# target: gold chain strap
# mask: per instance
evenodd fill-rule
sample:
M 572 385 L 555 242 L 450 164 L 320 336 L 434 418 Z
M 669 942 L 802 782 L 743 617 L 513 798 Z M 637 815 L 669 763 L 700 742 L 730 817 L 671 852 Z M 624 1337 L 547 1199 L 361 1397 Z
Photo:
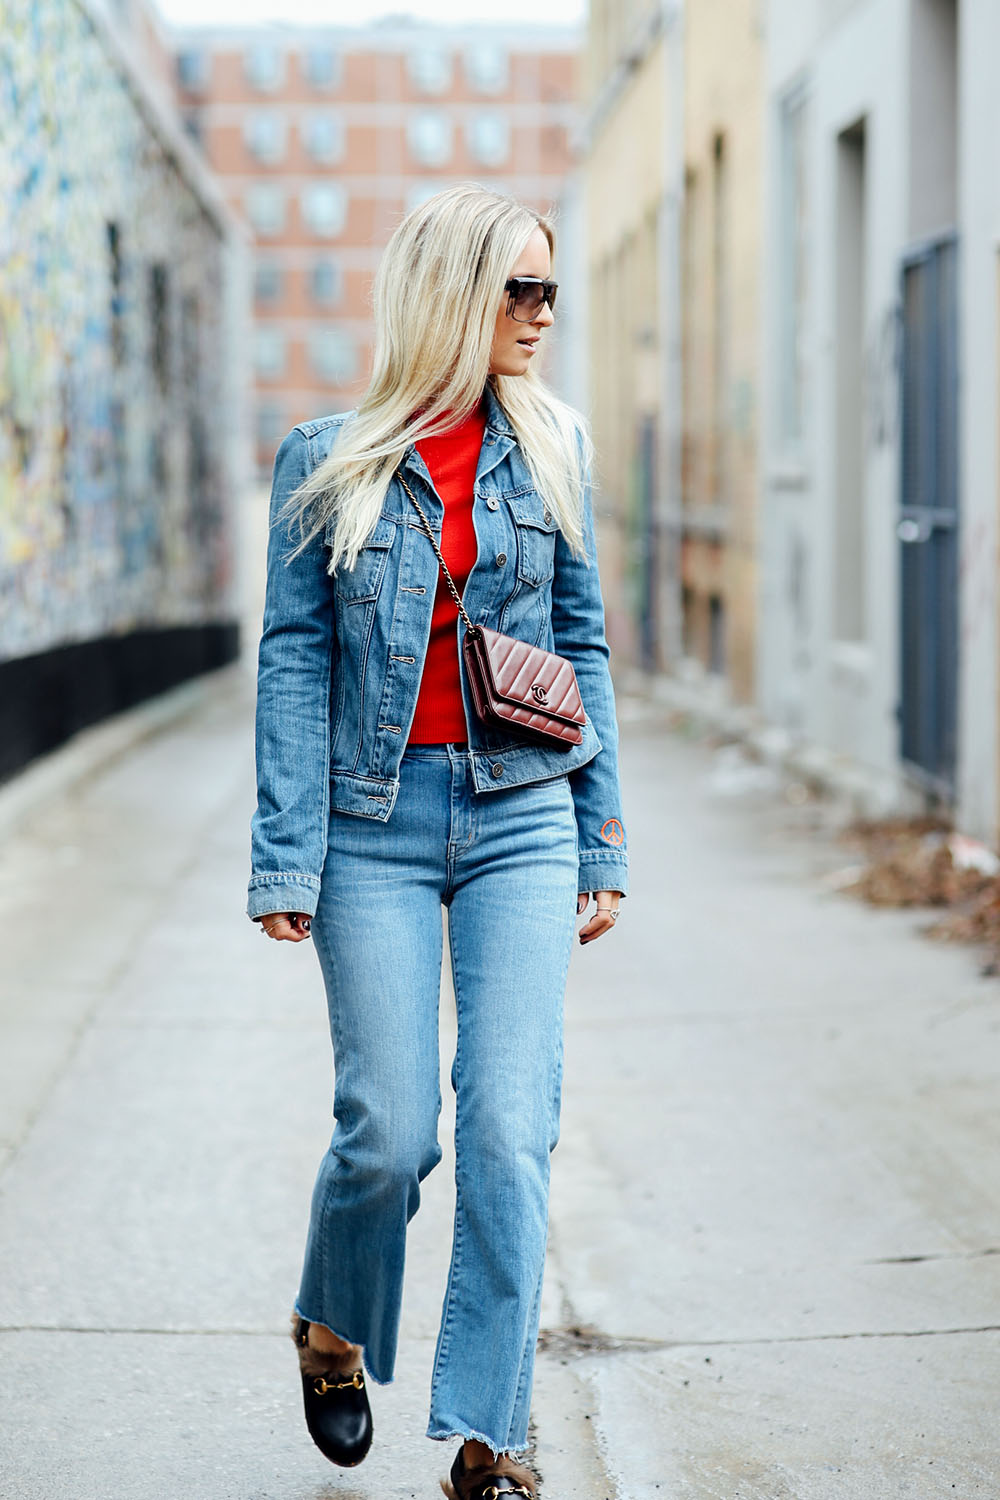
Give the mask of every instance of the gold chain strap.
M 474 630 L 474 625 L 465 608 L 464 604 L 444 559 L 424 511 L 403 477 L 397 471 L 397 476 L 419 515 L 423 529 L 432 546 L 450 592 L 467 629 Z

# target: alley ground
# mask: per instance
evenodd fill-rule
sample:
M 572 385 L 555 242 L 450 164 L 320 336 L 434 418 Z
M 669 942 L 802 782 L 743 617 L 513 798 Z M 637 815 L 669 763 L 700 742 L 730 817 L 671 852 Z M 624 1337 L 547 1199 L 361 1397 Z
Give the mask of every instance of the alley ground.
M 979 978 L 975 955 L 923 941 L 914 916 L 870 912 L 833 893 L 822 875 L 844 857 L 775 791 L 721 775 L 711 752 L 625 703 L 624 763 L 635 885 L 616 933 L 575 955 L 569 985 L 564 1135 L 553 1164 L 552 1239 L 534 1409 L 535 1455 L 547 1500 L 815 1500 L 837 1497 L 995 1497 L 1000 1491 L 1000 1148 L 997 1101 L 1000 982 Z M 334 1471 L 311 1446 L 301 1425 L 295 1356 L 286 1334 L 312 1177 L 330 1127 L 330 1060 L 321 987 L 312 949 L 264 944 L 242 914 L 251 792 L 250 677 L 238 667 L 184 691 L 69 777 L 0 793 L 0 1165 L 0 1495 L 5 1500 L 433 1500 L 453 1449 L 423 1439 L 429 1367 L 446 1266 L 452 1204 L 448 1156 L 430 1180 L 413 1230 L 398 1381 L 374 1392 L 376 1447 L 360 1471 Z M 447 1063 L 453 1030 L 445 994 L 442 1057 Z

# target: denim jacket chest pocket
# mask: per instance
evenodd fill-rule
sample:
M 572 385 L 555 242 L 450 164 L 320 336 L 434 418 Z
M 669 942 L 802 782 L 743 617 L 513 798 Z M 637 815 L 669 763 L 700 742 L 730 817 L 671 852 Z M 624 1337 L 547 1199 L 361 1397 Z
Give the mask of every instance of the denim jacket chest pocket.
M 513 518 L 517 552 L 517 575 L 520 581 L 538 587 L 550 581 L 554 572 L 555 535 L 557 530 L 557 523 L 536 490 L 532 488 L 523 493 L 507 496 L 506 501 Z
M 333 584 L 336 595 L 345 604 L 359 604 L 373 601 L 377 598 L 395 536 L 396 526 L 394 522 L 382 517 L 360 551 L 354 567 L 348 570 L 342 565 L 338 567 L 333 579 Z M 329 544 L 330 532 L 328 527 L 327 540 Z

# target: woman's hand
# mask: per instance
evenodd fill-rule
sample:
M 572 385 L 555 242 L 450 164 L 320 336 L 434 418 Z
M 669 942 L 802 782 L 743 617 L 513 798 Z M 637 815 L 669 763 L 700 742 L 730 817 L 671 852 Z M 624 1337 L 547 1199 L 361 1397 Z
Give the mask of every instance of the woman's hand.
M 588 922 L 581 928 L 579 936 L 581 944 L 585 944 L 603 935 L 615 925 L 620 899 L 620 891 L 598 891 L 593 893 L 596 909 Z M 581 915 L 586 910 L 590 897 L 587 892 L 579 893 L 577 904 L 577 915 Z
M 259 919 L 261 931 L 274 940 L 299 942 L 311 937 L 311 919 L 305 914 L 292 912 L 268 914 Z

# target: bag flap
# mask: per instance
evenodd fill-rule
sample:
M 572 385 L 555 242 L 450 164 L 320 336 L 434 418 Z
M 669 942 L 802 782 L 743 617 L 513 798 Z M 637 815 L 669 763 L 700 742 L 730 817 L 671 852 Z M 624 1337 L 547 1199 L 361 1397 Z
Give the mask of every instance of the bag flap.
M 495 697 L 535 712 L 547 714 L 564 722 L 582 726 L 587 722 L 573 666 L 566 658 L 483 627 L 477 627 L 482 637 L 479 656 Z

